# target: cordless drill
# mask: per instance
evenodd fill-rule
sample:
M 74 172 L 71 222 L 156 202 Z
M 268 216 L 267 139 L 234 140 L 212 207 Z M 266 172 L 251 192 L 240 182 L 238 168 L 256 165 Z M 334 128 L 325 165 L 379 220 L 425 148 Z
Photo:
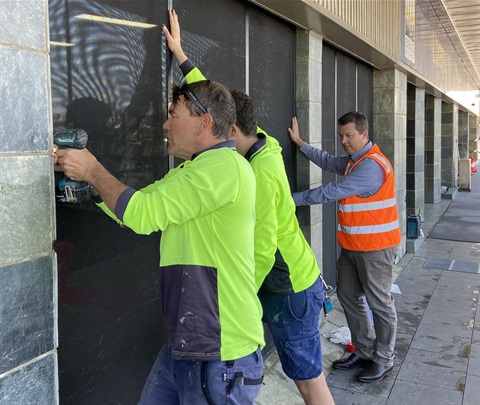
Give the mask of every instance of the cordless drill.
M 56 195 L 56 201 L 60 203 L 70 203 L 79 204 L 91 199 L 91 189 L 90 184 L 84 181 L 76 181 L 63 176 L 59 181 L 55 189 Z M 81 149 L 85 148 L 88 140 L 88 136 L 84 129 L 64 129 L 56 132 L 53 137 L 54 144 L 60 149 L 72 148 Z

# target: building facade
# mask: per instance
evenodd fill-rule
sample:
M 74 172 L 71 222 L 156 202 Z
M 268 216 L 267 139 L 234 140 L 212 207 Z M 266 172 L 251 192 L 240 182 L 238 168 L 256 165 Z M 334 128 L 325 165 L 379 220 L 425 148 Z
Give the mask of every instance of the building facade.
M 294 115 L 298 117 L 303 139 L 333 153 L 343 153 L 337 139 L 336 118 L 351 110 L 364 111 L 370 122 L 370 135 L 394 165 L 402 236 L 401 256 L 416 246 L 406 239 L 406 216 L 424 211 L 424 203 L 437 203 L 443 198 L 442 186 L 453 189 L 459 185 L 459 160 L 478 156 L 478 111 L 451 97 L 451 91 L 479 91 L 480 79 L 468 41 L 456 35 L 454 13 L 446 8 L 449 1 L 427 0 L 257 0 L 123 0 L 1 0 L 0 9 L 0 291 L 0 405 L 31 404 L 135 403 L 157 351 L 165 340 L 158 295 L 158 235 L 140 236 L 119 227 L 97 210 L 91 201 L 81 204 L 56 204 L 55 189 L 60 177 L 53 172 L 51 153 L 54 131 L 64 128 L 84 128 L 89 135 L 88 148 L 122 181 L 137 188 L 161 177 L 178 162 L 167 155 L 162 125 L 166 118 L 170 85 L 182 80 L 177 64 L 171 61 L 160 26 L 167 23 L 167 8 L 173 6 L 179 15 L 185 52 L 207 77 L 247 91 L 257 103 L 263 129 L 280 141 L 292 191 L 303 190 L 336 179 L 308 162 L 291 144 L 287 130 Z M 329 283 L 335 286 L 336 234 L 336 205 L 329 204 L 298 208 L 299 220 Z

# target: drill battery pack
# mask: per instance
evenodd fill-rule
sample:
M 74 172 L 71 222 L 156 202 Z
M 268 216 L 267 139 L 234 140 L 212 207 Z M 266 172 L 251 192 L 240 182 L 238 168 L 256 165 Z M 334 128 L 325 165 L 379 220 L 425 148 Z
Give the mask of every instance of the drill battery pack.
M 91 187 L 89 183 L 82 181 L 78 181 L 72 180 L 66 177 L 62 177 L 59 181 L 55 191 L 56 197 L 56 201 L 59 203 L 69 203 L 80 204 L 87 201 L 91 198 Z
M 64 129 L 56 132 L 53 136 L 53 142 L 57 145 L 59 149 L 73 148 L 78 149 L 83 149 L 87 146 L 88 136 L 85 130 L 81 129 Z

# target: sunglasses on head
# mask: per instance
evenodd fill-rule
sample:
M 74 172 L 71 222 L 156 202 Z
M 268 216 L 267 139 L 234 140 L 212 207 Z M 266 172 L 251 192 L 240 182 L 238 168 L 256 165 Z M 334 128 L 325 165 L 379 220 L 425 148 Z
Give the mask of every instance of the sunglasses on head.
M 202 105 L 198 99 L 190 89 L 189 91 L 188 84 L 185 82 L 179 89 L 179 93 L 183 95 L 187 98 L 199 109 L 205 114 L 207 114 L 207 112 L 206 108 Z

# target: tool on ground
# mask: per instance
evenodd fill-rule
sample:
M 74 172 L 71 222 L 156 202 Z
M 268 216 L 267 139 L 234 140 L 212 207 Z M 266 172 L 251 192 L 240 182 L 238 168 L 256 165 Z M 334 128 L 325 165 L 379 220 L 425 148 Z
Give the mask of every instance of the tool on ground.
M 407 238 L 410 239 L 416 239 L 420 237 L 420 226 L 421 220 L 420 209 L 418 215 L 413 214 L 409 214 L 407 218 Z
M 56 199 L 57 203 L 69 203 L 80 204 L 90 199 L 91 197 L 91 187 L 89 183 L 84 181 L 76 181 L 64 176 L 59 181 L 55 189 Z M 53 137 L 54 144 L 60 149 L 72 148 L 79 149 L 83 149 L 87 146 L 88 136 L 85 130 L 81 129 L 64 129 L 56 132 Z

